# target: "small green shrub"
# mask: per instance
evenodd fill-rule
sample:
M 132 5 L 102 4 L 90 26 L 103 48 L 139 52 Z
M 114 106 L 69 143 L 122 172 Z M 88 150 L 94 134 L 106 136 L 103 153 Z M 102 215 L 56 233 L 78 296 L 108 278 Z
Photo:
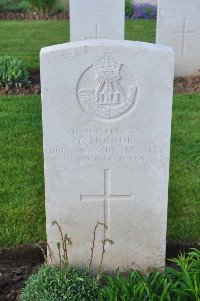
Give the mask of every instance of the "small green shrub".
M 177 295 L 181 299 L 176 299 L 174 300 L 188 301 L 192 300 L 199 301 L 200 299 L 200 250 L 196 249 L 192 249 L 188 254 L 189 255 L 182 254 L 176 259 L 170 260 L 178 266 L 178 270 L 168 268 L 167 271 L 169 275 L 173 282 L 177 282 L 178 283 L 176 291 Z
M 0 3 L 0 11 L 3 11 L 5 7 L 6 6 L 8 1 L 6 0 L 1 0 Z
M 54 10 L 55 10 L 57 2 L 57 0 L 29 0 L 32 6 L 33 10 L 41 14 L 48 14 Z
M 98 221 L 94 228 L 90 262 L 88 268 L 80 270 L 69 266 L 68 249 L 72 244 L 72 240 L 68 235 L 63 233 L 62 228 L 58 222 L 55 219 L 52 223 L 52 225 L 57 227 L 62 242 L 57 242 L 58 253 L 59 257 L 59 266 L 48 266 L 47 263 L 47 258 L 42 247 L 43 244 L 47 246 L 49 251 L 49 261 L 53 264 L 52 254 L 49 245 L 45 243 L 39 244 L 40 249 L 41 248 L 45 258 L 46 264 L 39 269 L 38 273 L 30 277 L 26 283 L 26 286 L 22 292 L 21 301 L 77 301 L 97 301 L 100 286 L 99 281 L 101 275 L 106 242 L 111 240 L 107 239 L 102 242 L 103 246 L 99 272 L 96 276 L 90 270 L 92 265 L 94 248 L 97 229 L 101 226 L 105 227 L 105 224 L 101 223 Z
M 134 8 L 133 10 L 133 1 L 131 0 L 125 0 L 125 15 L 128 19 L 129 18 L 133 15 Z
M 130 271 L 126 277 L 117 272 L 114 277 L 110 276 L 105 276 L 104 280 L 105 282 L 105 287 L 102 288 L 99 293 L 99 301 L 122 301 L 126 300 L 133 301 L 147 300 L 150 301 L 173 300 L 174 295 L 174 291 L 177 287 L 177 283 L 174 283 L 169 279 L 164 276 L 166 275 L 159 272 L 155 272 L 142 276 L 139 272 L 135 271 Z
M 138 301 L 142 300 L 153 301 L 200 301 L 200 250 L 194 249 L 186 255 L 181 255 L 176 259 L 171 260 L 177 265 L 177 268 L 167 268 L 162 272 L 154 272 L 143 276 L 138 271 L 131 271 L 126 277 L 117 272 L 115 276 L 104 276 L 104 287 L 99 290 L 99 301 Z
M 75 268 L 69 267 L 63 267 L 61 271 L 58 267 L 54 267 L 43 265 L 36 274 L 30 277 L 26 283 L 26 287 L 22 291 L 21 301 L 65 301 L 63 300 L 70 301 L 74 300 L 81 301 L 97 301 L 98 299 L 99 284 L 96 277 L 88 270 L 79 270 Z
M 28 77 L 28 73 L 27 71 L 20 60 L 6 55 L 7 56 L 4 56 L 0 57 L 0 87 L 7 87 L 5 86 L 19 88 L 28 84 L 29 84 Z
M 22 292 L 21 301 L 97 301 L 95 300 L 104 301 L 200 301 L 200 250 L 194 249 L 187 255 L 181 254 L 178 258 L 171 261 L 177 265 L 177 269 L 171 268 L 167 268 L 162 271 L 157 271 L 143 275 L 137 271 L 129 271 L 128 276 L 123 276 L 118 270 L 115 275 L 106 275 L 102 276 L 103 266 L 103 260 L 105 252 L 105 243 L 108 242 L 112 244 L 112 240 L 106 238 L 102 243 L 102 253 L 99 271 L 96 276 L 90 271 L 94 255 L 94 249 L 97 229 L 101 226 L 105 227 L 106 225 L 98 221 L 94 228 L 91 252 L 91 257 L 89 265 L 87 269 L 81 270 L 69 266 L 68 247 L 72 245 L 72 241 L 67 234 L 63 234 L 61 227 L 55 219 L 51 225 L 56 225 L 61 237 L 61 244 L 59 241 L 57 244 L 59 255 L 59 266 L 49 266 L 46 264 L 40 268 L 37 274 L 31 276 L 27 282 L 25 287 Z M 53 263 L 52 256 L 50 248 L 48 244 L 50 261 Z M 62 249 L 63 257 L 61 254 Z
M 31 6 L 29 1 L 27 0 L 14 0 L 16 1 L 10 0 L 0 0 L 0 11 L 18 12 L 22 12 L 27 10 L 30 9 Z

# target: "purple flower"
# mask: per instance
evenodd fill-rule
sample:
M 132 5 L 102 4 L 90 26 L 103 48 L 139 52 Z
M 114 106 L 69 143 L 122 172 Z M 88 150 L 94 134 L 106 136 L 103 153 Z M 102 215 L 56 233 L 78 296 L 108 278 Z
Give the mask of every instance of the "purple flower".
M 156 6 L 149 4 L 133 4 L 133 14 L 127 18 L 132 19 L 156 19 L 157 15 L 157 6 Z

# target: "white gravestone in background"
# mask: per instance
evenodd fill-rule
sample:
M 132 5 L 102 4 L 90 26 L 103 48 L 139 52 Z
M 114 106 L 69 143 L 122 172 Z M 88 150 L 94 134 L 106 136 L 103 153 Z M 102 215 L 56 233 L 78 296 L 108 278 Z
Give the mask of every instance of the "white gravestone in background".
M 113 39 L 124 40 L 125 9 L 125 0 L 72 0 L 70 2 L 70 41 L 77 41 L 89 39 Z
M 70 248 L 70 263 L 79 266 L 85 266 L 89 263 L 94 225 L 99 221 L 107 225 L 108 229 L 98 228 L 94 259 L 94 267 L 98 268 L 102 247 L 101 240 L 111 238 L 115 245 L 107 245 L 104 264 L 104 269 L 115 271 L 118 267 L 122 270 L 137 269 L 144 271 L 164 266 L 165 260 L 169 165 L 174 55 L 172 49 L 151 44 L 127 41 L 97 40 L 89 40 L 42 48 L 41 55 L 42 103 L 43 119 L 45 172 L 47 238 L 54 257 L 58 261 L 57 243 L 60 239 L 58 230 L 51 222 L 56 219 L 65 232 L 72 238 L 73 244 Z
M 175 76 L 186 76 L 199 75 L 200 63 L 200 0 L 159 0 L 158 12 L 157 33 L 157 44 L 160 44 L 170 46 L 174 49 L 175 53 Z

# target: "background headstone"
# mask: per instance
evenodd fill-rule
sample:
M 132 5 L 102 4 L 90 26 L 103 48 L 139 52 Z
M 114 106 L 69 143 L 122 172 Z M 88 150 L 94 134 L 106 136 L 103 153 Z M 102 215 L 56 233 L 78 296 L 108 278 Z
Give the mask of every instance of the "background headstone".
M 125 0 L 84 0 L 70 0 L 70 41 L 79 41 L 81 40 L 102 38 L 111 39 L 124 39 L 125 5 Z
M 61 240 L 56 226 L 52 226 L 52 221 L 56 219 L 66 233 L 72 238 L 73 244 L 69 256 L 71 265 L 86 266 L 89 262 L 94 227 L 98 220 L 108 225 L 108 230 L 99 227 L 94 258 L 94 267 L 98 267 L 100 261 L 102 246 L 101 240 L 111 238 L 115 245 L 107 245 L 104 265 L 105 269 L 115 271 L 118 266 L 123 271 L 131 268 L 145 271 L 164 266 L 165 260 L 167 213 L 169 164 L 174 58 L 173 51 L 169 48 L 138 42 L 102 40 L 89 40 L 43 48 L 41 52 L 41 71 L 45 174 L 47 239 L 54 257 L 58 260 L 57 242 Z
M 172 47 L 175 52 L 175 76 L 186 76 L 199 75 L 200 63 L 200 16 L 199 18 L 200 11 L 200 0 L 159 0 L 158 11 L 157 34 L 157 38 L 156 40 L 157 44 L 167 45 Z

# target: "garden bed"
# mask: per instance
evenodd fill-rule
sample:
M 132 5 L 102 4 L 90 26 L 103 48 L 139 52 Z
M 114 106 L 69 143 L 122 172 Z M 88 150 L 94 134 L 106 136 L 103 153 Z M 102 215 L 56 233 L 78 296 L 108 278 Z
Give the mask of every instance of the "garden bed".
M 20 294 L 21 290 L 24 286 L 25 282 L 31 274 L 35 273 L 39 267 L 44 261 L 43 255 L 41 251 L 38 247 L 28 246 L 22 246 L 11 249 L 5 249 L 0 252 L 0 301 L 20 301 Z M 168 242 L 167 247 L 167 258 L 172 258 L 177 257 L 180 251 L 188 252 L 190 248 L 199 246 L 195 243 L 188 243 L 178 242 L 175 244 L 171 242 Z M 166 266 L 175 266 L 167 260 Z
M 67 11 L 59 12 L 53 12 L 49 14 L 41 14 L 34 12 L 29 11 L 17 12 L 3 11 L 5 12 L 0 12 L 0 20 L 64 20 L 69 18 L 69 14 Z
M 175 79 L 174 86 L 174 93 L 200 93 L 200 76 L 195 76 L 193 77 L 179 77 Z

